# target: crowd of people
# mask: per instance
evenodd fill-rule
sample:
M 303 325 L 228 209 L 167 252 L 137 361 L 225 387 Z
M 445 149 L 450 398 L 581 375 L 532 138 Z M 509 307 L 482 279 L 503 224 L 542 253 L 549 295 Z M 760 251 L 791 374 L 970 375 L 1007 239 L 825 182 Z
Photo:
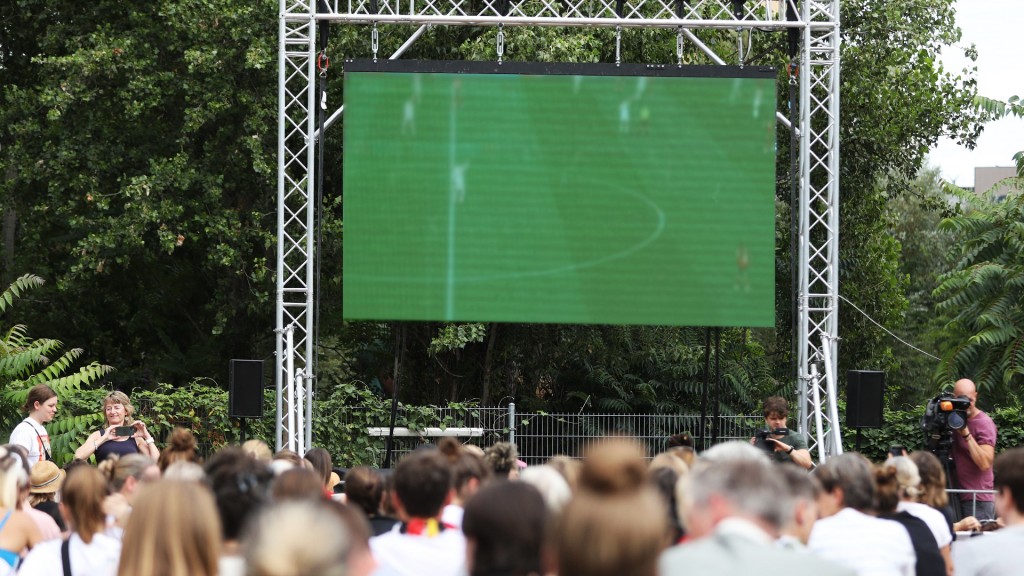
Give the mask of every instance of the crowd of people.
M 56 394 L 37 386 L 29 392 L 25 420 L 0 449 L 0 574 L 159 576 L 542 576 L 669 576 L 710 573 L 743 575 L 767 571 L 807 576 L 1016 574 L 1024 553 L 1016 544 L 1024 538 L 1024 447 L 993 455 L 987 468 L 994 492 L 992 510 L 1000 529 L 981 533 L 978 517 L 959 517 L 947 497 L 945 467 L 932 452 L 918 451 L 874 464 L 856 452 L 833 456 L 815 468 L 800 437 L 787 431 L 746 442 L 724 442 L 698 454 L 686 434 L 670 437 L 663 452 L 651 455 L 638 442 L 620 436 L 594 440 L 580 459 L 557 456 L 542 465 L 525 466 L 514 444 L 499 442 L 484 449 L 448 438 L 406 454 L 391 471 L 362 466 L 346 470 L 334 467 L 329 451 L 316 447 L 301 455 L 285 450 L 274 453 L 260 440 L 223 448 L 201 462 L 191 432 L 177 428 L 161 451 L 123 393 L 113 392 L 102 401 L 106 427 L 91 434 L 63 469 L 52 461 L 45 426 L 57 412 Z M 770 398 L 765 407 L 766 426 L 771 433 L 786 428 L 786 402 Z M 976 452 L 969 444 L 995 441 L 983 422 L 960 435 L 969 457 Z

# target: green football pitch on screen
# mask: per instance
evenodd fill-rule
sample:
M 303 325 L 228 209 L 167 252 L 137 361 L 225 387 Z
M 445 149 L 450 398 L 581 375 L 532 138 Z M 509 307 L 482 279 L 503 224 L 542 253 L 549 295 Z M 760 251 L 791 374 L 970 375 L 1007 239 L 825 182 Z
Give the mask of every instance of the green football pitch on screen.
M 344 93 L 344 196 L 343 311 L 348 319 L 536 322 L 757 327 L 774 324 L 775 71 L 767 68 L 653 68 L 637 66 L 355 61 L 346 63 Z

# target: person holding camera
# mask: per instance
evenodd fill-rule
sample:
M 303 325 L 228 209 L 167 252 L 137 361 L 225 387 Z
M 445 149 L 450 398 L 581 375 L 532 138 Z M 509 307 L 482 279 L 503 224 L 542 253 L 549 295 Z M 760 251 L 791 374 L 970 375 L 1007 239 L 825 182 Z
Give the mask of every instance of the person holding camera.
M 968 379 L 961 379 L 954 383 L 954 396 L 964 396 L 970 400 L 970 405 L 967 411 L 967 425 L 961 429 L 953 431 L 953 442 L 951 454 L 956 469 L 955 473 L 958 487 L 965 490 L 990 490 L 994 489 L 993 464 L 997 430 L 996 426 L 990 417 L 975 405 L 978 396 L 975 383 Z M 960 493 L 960 517 L 975 516 L 979 521 L 995 519 L 993 493 Z
M 75 452 L 75 458 L 87 460 L 89 456 L 95 454 L 97 464 L 116 454 L 123 456 L 128 454 L 139 453 L 155 460 L 159 458 L 160 452 L 146 426 L 141 420 L 132 420 L 134 409 L 127 395 L 119 391 L 113 391 L 106 395 L 103 401 L 103 405 L 106 427 L 93 432 Z
M 766 430 L 759 431 L 755 437 L 750 440 L 751 444 L 768 450 L 772 460 L 776 462 L 790 462 L 808 470 L 814 466 L 803 435 L 787 428 L 788 408 L 787 400 L 776 395 L 767 399 L 764 404 L 764 413 Z

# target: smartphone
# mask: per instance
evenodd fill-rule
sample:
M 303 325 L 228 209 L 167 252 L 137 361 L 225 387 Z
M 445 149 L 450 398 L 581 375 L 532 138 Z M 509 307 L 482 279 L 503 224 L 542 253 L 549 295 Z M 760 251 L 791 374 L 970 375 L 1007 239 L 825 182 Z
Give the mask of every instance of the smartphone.
M 136 431 L 135 427 L 129 426 L 117 426 L 114 432 L 116 436 L 123 437 L 129 437 L 133 435 Z
M 894 457 L 905 456 L 906 454 L 906 449 L 904 446 L 900 446 L 896 445 L 897 446 L 892 446 L 889 450 L 889 454 Z

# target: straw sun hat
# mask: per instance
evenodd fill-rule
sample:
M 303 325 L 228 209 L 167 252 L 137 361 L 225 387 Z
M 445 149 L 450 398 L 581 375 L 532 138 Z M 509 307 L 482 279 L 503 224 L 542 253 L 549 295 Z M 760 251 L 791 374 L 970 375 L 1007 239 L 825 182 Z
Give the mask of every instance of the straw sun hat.
M 58 467 L 53 462 L 47 461 L 41 461 L 34 464 L 31 469 L 30 482 L 30 492 L 36 494 L 44 494 L 56 492 L 60 489 L 67 473 Z

